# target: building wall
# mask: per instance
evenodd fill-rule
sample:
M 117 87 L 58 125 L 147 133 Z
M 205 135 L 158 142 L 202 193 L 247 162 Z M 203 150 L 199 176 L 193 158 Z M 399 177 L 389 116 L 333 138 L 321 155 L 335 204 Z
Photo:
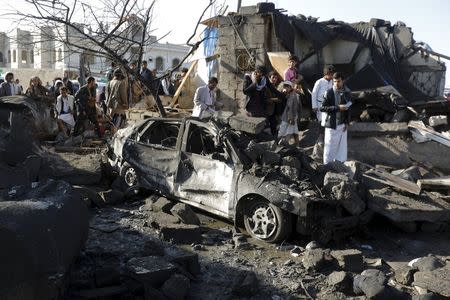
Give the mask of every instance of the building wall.
M 243 93 L 243 82 L 245 73 L 251 73 L 254 69 L 255 65 L 270 65 L 266 52 L 271 51 L 283 51 L 280 46 L 272 37 L 272 23 L 269 17 L 261 15 L 238 15 L 234 16 L 222 16 L 218 18 L 219 22 L 219 35 L 217 47 L 217 52 L 220 56 L 219 86 L 220 90 L 220 98 L 224 105 L 224 109 L 238 113 L 244 113 L 245 96 Z M 247 50 L 254 58 L 254 62 L 248 59 Z

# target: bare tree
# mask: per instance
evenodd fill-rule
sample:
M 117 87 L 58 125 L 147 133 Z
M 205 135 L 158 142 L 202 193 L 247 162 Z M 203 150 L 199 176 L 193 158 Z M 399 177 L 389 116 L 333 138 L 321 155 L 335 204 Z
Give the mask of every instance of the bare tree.
M 64 44 L 68 52 L 81 54 L 82 65 L 80 69 L 81 77 L 84 74 L 86 57 L 90 55 L 104 57 L 108 60 L 114 62 L 127 72 L 132 73 L 128 59 L 137 60 L 139 67 L 142 60 L 143 52 L 145 48 L 158 41 L 152 39 L 150 27 L 154 12 L 155 0 L 150 1 L 128 0 L 101 0 L 94 4 L 89 0 L 25 0 L 35 8 L 32 13 L 15 12 L 20 16 L 21 20 L 44 33 L 50 28 L 52 33 L 41 38 L 55 41 L 55 43 Z M 191 45 L 191 42 L 206 11 L 214 4 L 215 0 L 211 0 L 199 18 L 194 32 L 187 42 L 191 49 L 178 65 L 164 75 L 154 79 L 157 81 L 170 74 L 181 66 L 184 62 L 199 46 L 203 40 Z M 143 81 L 140 74 L 133 74 L 142 82 L 146 93 L 151 92 L 155 98 L 159 112 L 163 118 L 166 114 L 154 84 Z

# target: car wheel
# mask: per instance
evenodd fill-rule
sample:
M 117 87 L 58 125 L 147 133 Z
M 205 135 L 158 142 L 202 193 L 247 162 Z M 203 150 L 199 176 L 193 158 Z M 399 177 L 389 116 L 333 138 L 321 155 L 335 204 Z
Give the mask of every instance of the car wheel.
M 291 214 L 270 203 L 270 202 L 265 199 L 260 198 L 251 200 L 244 208 L 244 225 L 247 232 L 253 237 L 266 242 L 273 243 L 282 241 L 286 239 L 290 236 L 292 229 L 292 218 Z
M 121 175 L 126 186 L 128 188 L 132 187 L 136 187 L 138 184 L 138 176 L 135 169 L 131 166 L 127 164 L 128 165 L 124 165 L 124 167 L 122 169 Z

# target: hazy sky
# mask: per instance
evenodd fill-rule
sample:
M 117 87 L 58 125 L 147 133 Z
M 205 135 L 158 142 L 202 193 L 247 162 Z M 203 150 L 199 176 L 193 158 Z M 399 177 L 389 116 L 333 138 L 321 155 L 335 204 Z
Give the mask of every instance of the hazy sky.
M 401 20 L 413 30 L 415 40 L 426 42 L 436 51 L 450 56 L 450 0 L 379 0 L 373 1 L 351 0 L 273 0 L 277 8 L 285 8 L 289 14 L 300 14 L 317 17 L 322 21 L 332 19 L 340 20 L 348 22 L 368 21 L 372 18 L 378 18 L 391 21 L 391 23 Z M 191 34 L 201 12 L 209 2 L 209 0 L 157 0 L 152 26 L 156 35 L 160 36 L 170 31 L 170 35 L 163 41 L 183 44 Z M 11 9 L 11 6 L 26 11 L 31 8 L 23 4 L 24 0 L 0 0 L 0 14 Z M 238 0 L 216 0 L 216 3 L 228 5 L 227 12 L 236 11 Z M 11 22 L 0 16 L 0 31 L 6 31 L 11 27 Z M 242 6 L 251 5 L 264 1 L 242 0 Z M 447 71 L 447 82 L 446 86 L 450 87 L 450 71 Z M 206 17 L 214 15 L 214 11 L 208 11 Z M 99 5 L 99 0 L 91 0 L 91 3 Z M 449 67 L 450 61 L 445 61 Z

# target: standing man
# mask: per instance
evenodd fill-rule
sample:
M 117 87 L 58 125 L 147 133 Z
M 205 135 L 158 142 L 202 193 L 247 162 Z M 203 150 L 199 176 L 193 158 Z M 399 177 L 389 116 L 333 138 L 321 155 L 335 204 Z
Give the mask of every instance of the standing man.
M 0 84 L 0 97 L 7 96 L 15 95 L 15 91 L 14 76 L 12 72 L 8 72 L 5 76 L 5 81 Z
M 344 78 L 341 72 L 336 72 L 333 76 L 333 87 L 326 92 L 320 111 L 328 113 L 325 119 L 325 130 L 323 163 L 326 164 L 335 160 L 343 162 L 347 160 L 347 129 L 350 119 L 349 108 L 352 103 L 350 97 L 350 90 L 344 86 Z
M 128 108 L 128 92 L 127 83 L 121 69 L 117 68 L 114 72 L 114 76 L 112 80 L 108 82 L 105 93 L 106 97 L 106 101 L 108 109 L 108 114 L 111 118 L 114 126 L 111 133 L 114 134 L 118 129 L 123 127 L 126 121 L 126 117 L 125 112 Z
M 211 77 L 209 80 L 207 85 L 197 88 L 193 99 L 194 105 L 192 116 L 201 119 L 207 118 L 212 116 L 215 112 L 215 103 L 216 101 L 215 90 L 218 84 L 218 79 L 215 77 Z
M 60 94 L 57 98 L 56 109 L 58 113 L 58 117 L 57 121 L 59 130 L 66 138 L 70 134 L 70 130 L 74 127 L 75 123 L 74 118 L 74 97 L 68 93 L 68 88 L 63 85 L 60 89 Z
M 94 77 L 88 77 L 87 84 L 81 87 L 76 94 L 75 97 L 77 113 L 77 119 L 74 128 L 74 135 L 76 136 L 84 132 L 86 123 L 88 120 L 95 126 L 95 130 L 99 136 L 99 126 L 97 118 L 96 104 L 96 83 Z
M 153 80 L 154 82 L 154 77 L 152 71 L 148 69 L 147 61 L 143 60 L 145 61 L 142 61 L 142 66 L 140 74 L 142 78 L 144 85 L 148 87 L 146 88 L 150 88 L 151 95 L 155 93 L 153 84 L 154 86 Z M 150 94 L 147 91 L 146 95 Z
M 317 120 L 318 120 L 321 126 L 319 130 L 319 134 L 318 143 L 323 145 L 324 132 L 323 128 L 325 119 L 320 109 L 321 106 L 324 99 L 324 96 L 327 91 L 333 87 L 333 80 L 334 67 L 331 65 L 324 67 L 323 77 L 315 82 L 313 90 L 311 99 L 312 103 L 312 109 L 314 113 L 316 113 Z
M 23 88 L 21 84 L 20 83 L 19 79 L 17 78 L 15 81 L 15 94 L 18 95 L 22 95 L 23 93 Z
M 253 117 L 266 117 L 266 111 L 265 113 L 268 91 L 272 92 L 272 95 L 284 99 L 284 95 L 276 89 L 266 76 L 266 68 L 263 66 L 257 66 L 252 74 L 246 74 L 244 77 L 243 93 L 246 95 L 245 106 L 246 111 L 248 116 Z

